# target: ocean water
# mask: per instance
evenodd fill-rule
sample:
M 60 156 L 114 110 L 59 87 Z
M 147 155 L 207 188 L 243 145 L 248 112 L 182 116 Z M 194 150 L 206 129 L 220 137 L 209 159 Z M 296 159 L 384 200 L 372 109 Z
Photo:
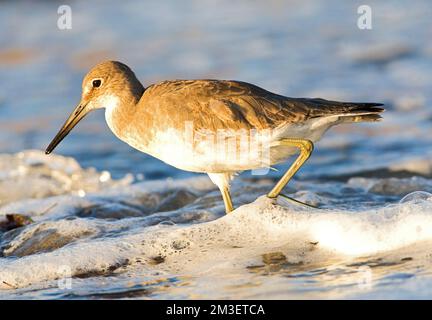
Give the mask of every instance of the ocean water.
M 431 2 L 369 1 L 373 18 L 371 31 L 357 28 L 357 1 L 280 1 L 260 2 L 219 0 L 210 2 L 196 1 L 141 2 L 123 1 L 121 7 L 114 1 L 72 1 L 72 30 L 57 29 L 58 2 L 0 2 L 0 298 L 69 299 L 100 298 L 205 298 L 228 299 L 255 298 L 297 299 L 428 298 L 432 297 L 432 136 L 430 132 L 432 124 L 432 44 Z M 88 116 L 62 143 L 53 155 L 47 156 L 42 152 L 79 99 L 82 77 L 91 66 L 104 59 L 116 59 L 127 63 L 145 85 L 165 79 L 186 78 L 221 78 L 248 81 L 284 95 L 386 103 L 386 112 L 381 123 L 341 125 L 330 130 L 316 145 L 315 152 L 284 193 L 320 208 L 314 209 L 268 199 L 264 196 L 289 164 L 281 165 L 266 175 L 240 174 L 233 183 L 233 200 L 237 210 L 226 216 L 219 192 L 206 176 L 180 171 L 135 150 L 115 138 L 105 124 L 102 110 Z M 14 213 L 28 217 L 23 227 L 9 229 L 5 217 Z

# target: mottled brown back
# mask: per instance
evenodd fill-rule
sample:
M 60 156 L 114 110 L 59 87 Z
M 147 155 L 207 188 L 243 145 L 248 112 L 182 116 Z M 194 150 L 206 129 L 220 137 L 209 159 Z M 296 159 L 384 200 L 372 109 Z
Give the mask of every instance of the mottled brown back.
M 151 112 L 160 120 L 166 117 L 171 119 L 177 123 L 181 123 L 185 121 L 194 121 L 196 130 L 201 128 L 209 130 L 226 129 L 259 129 L 274 128 L 283 124 L 304 122 L 309 119 L 334 115 L 372 115 L 372 117 L 365 117 L 365 121 L 377 120 L 384 109 L 380 108 L 382 104 L 376 103 L 350 103 L 331 101 L 320 99 L 298 98 L 291 98 L 273 93 L 251 84 L 239 81 L 217 80 L 177 80 L 173 81 L 165 81 L 147 88 L 140 102 L 144 108 L 151 108 Z M 356 118 L 356 121 L 361 121 L 361 116 Z

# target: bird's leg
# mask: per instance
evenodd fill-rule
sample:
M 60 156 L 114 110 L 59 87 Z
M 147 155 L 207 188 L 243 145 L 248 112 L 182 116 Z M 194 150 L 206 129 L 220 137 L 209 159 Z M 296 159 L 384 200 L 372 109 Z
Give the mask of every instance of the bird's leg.
M 285 138 L 278 141 L 276 145 L 284 146 L 288 146 L 297 147 L 300 151 L 299 155 L 291 166 L 268 194 L 267 196 L 270 198 L 276 198 L 280 195 L 289 201 L 297 204 L 301 204 L 305 205 L 309 207 L 314 207 L 294 199 L 288 197 L 280 193 L 282 190 L 304 163 L 310 156 L 313 150 L 314 146 L 312 141 L 306 139 L 302 139 L 294 138 L 296 139 L 289 138 Z
M 230 189 L 226 187 L 220 189 L 223 199 L 225 207 L 226 213 L 227 214 L 234 210 L 230 194 L 229 190 Z
M 233 173 L 226 172 L 224 173 L 208 173 L 209 178 L 211 179 L 214 184 L 218 187 L 222 195 L 223 201 L 224 201 L 225 209 L 227 214 L 234 210 L 230 194 L 230 180 L 232 179 Z

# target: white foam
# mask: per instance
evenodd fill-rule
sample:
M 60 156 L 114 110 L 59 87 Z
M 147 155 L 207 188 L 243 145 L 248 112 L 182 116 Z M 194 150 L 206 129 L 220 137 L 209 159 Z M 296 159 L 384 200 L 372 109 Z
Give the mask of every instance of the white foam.
M 113 266 L 132 264 L 138 259 L 148 262 L 142 267 L 151 270 L 163 270 L 170 273 L 188 272 L 194 274 L 211 273 L 222 270 L 235 272 L 256 260 L 259 255 L 277 249 L 287 252 L 290 261 L 305 260 L 317 262 L 326 260 L 330 256 L 356 256 L 397 249 L 422 241 L 432 240 L 432 199 L 415 197 L 410 201 L 373 210 L 355 212 L 293 208 L 279 206 L 266 197 L 261 197 L 253 203 L 240 207 L 232 214 L 210 222 L 192 225 L 158 225 L 146 228 L 145 218 L 122 219 L 110 222 L 96 222 L 91 220 L 53 221 L 43 226 L 75 240 L 67 245 L 49 252 L 44 252 L 14 259 L 0 259 L 0 286 L 4 289 L 22 287 L 58 278 L 60 270 L 66 265 L 71 271 L 71 275 L 104 272 Z M 28 238 L 29 232 L 23 232 L 12 244 L 12 248 L 18 247 L 23 238 Z M 164 262 L 155 266 L 150 263 L 154 257 L 164 257 Z M 42 224 L 27 227 L 41 229 Z M 310 250 L 311 242 L 315 243 L 314 250 Z M 82 238 L 82 234 L 87 234 L 87 238 Z
M 58 155 L 51 155 L 48 157 L 42 152 L 38 150 L 28 150 L 13 154 L 0 154 L 0 204 L 5 204 L 14 201 L 32 198 L 44 198 L 55 195 L 68 194 L 74 194 L 78 195 L 83 193 L 97 191 L 115 186 L 123 186 L 131 183 L 132 178 L 128 176 L 120 180 L 115 181 L 108 177 L 106 172 L 97 172 L 94 168 L 82 169 L 78 163 L 72 158 L 65 157 Z
M 353 203 L 349 209 L 335 209 L 329 192 L 342 195 L 345 188 L 363 188 L 364 192 L 377 201 L 383 196 L 402 197 L 400 191 L 430 190 L 430 180 L 423 178 L 398 179 L 394 178 L 375 179 L 353 178 L 347 184 L 327 182 L 318 186 L 313 183 L 293 181 L 290 186 L 301 190 L 294 195 L 296 199 L 333 209 L 313 209 L 271 200 L 262 195 L 269 187 L 268 183 L 252 184 L 237 179 L 233 186 L 234 203 L 238 207 L 232 214 L 225 216 L 219 192 L 206 176 L 177 180 L 144 181 L 135 185 L 123 180 L 114 182 L 107 175 L 81 168 L 71 159 L 55 156 L 47 163 L 34 150 L 26 155 L 40 164 L 33 166 L 26 160 L 24 176 L 35 183 L 57 183 L 54 172 L 64 172 L 68 186 L 74 174 L 78 177 L 73 188 L 63 188 L 59 195 L 50 193 L 40 198 L 28 199 L 29 192 L 16 193 L 15 200 L 0 207 L 0 214 L 19 213 L 31 216 L 35 222 L 25 227 L 1 234 L 0 242 L 4 257 L 0 258 L 0 288 L 5 289 L 53 285 L 52 281 L 65 276 L 64 271 L 69 271 L 68 276 L 96 275 L 115 272 L 132 274 L 132 278 L 139 278 L 136 274 L 195 275 L 208 285 L 218 279 L 225 277 L 218 285 L 222 286 L 240 279 L 251 279 L 247 267 L 262 264 L 262 255 L 273 252 L 282 252 L 288 263 L 296 264 L 328 265 L 330 261 L 387 253 L 402 257 L 406 255 L 406 248 L 432 242 L 432 197 L 428 192 L 416 192 L 404 197 L 400 203 L 372 207 Z M 0 172 L 4 175 L 22 165 L 23 161 L 15 154 L 4 161 L 14 163 Z M 12 174 L 4 177 L 4 194 L 21 176 Z M 83 196 L 75 195 L 72 189 L 85 189 L 89 191 Z M 228 279 L 226 275 L 233 275 L 234 279 Z M 45 174 L 36 173 L 41 168 Z

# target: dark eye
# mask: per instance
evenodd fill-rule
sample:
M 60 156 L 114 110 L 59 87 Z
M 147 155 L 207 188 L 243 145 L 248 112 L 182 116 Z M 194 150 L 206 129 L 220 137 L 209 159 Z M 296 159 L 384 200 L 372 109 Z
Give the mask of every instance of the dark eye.
M 101 80 L 99 79 L 95 79 L 97 80 L 93 80 L 92 83 L 93 87 L 97 88 L 100 87 L 101 83 Z

